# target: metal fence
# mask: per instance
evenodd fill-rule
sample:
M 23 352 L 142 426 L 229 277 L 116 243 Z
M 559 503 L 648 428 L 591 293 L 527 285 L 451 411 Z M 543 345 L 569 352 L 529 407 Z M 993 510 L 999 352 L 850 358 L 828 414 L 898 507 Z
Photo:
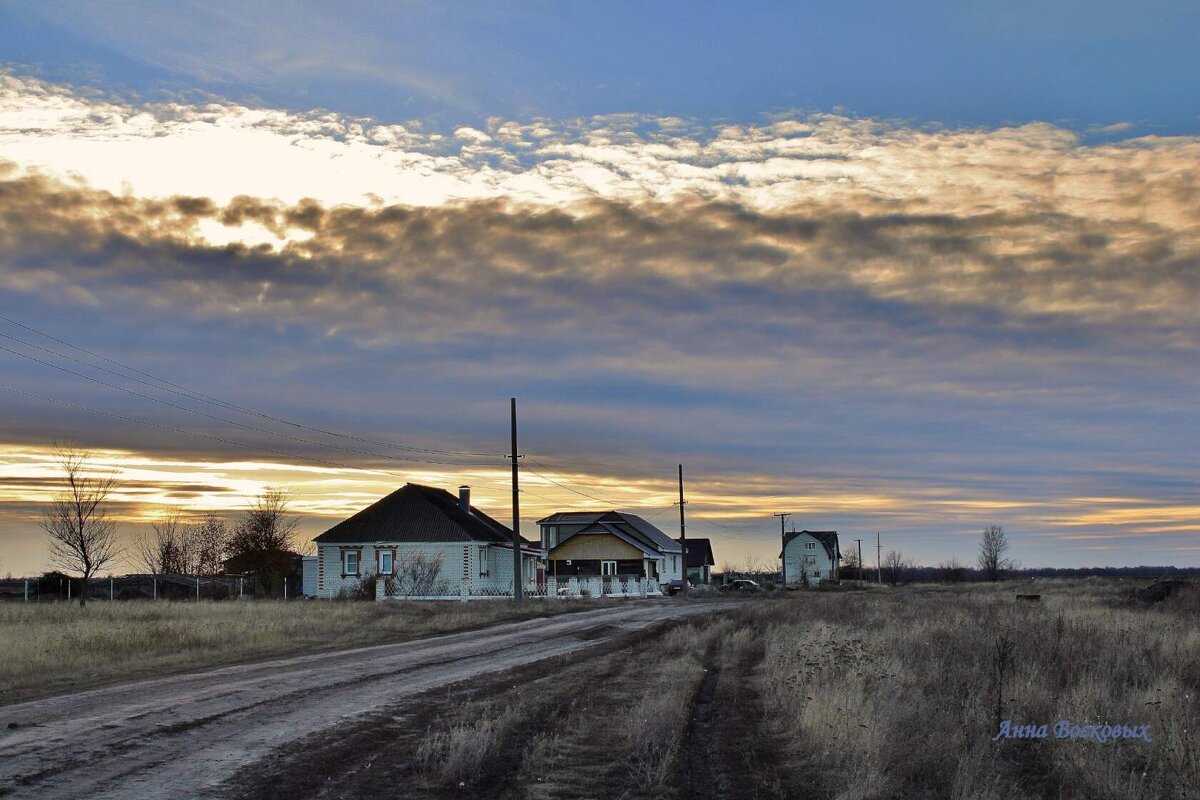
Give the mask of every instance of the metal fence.
M 284 576 L 268 587 L 254 575 L 199 576 L 176 574 L 131 574 L 90 579 L 87 589 L 87 600 L 92 601 L 165 600 L 189 601 L 258 598 L 293 599 L 302 596 L 300 576 Z M 0 579 L 0 600 L 22 602 L 49 602 L 78 600 L 83 588 L 83 579 L 54 573 L 34 578 Z
M 638 598 L 662 597 L 661 585 L 655 579 L 613 577 L 577 577 L 561 578 L 547 577 L 544 583 L 525 587 L 524 596 L 537 599 L 555 599 L 615 597 Z M 513 598 L 512 585 L 464 583 L 454 586 L 445 581 L 440 581 L 427 587 L 405 587 L 397 582 L 383 577 L 376 581 L 376 600 L 453 600 L 464 601 Z

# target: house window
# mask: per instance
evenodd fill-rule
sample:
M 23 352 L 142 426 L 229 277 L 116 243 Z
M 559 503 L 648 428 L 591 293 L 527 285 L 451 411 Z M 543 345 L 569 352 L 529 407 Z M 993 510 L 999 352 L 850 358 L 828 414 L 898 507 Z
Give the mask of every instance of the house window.
M 816 556 L 804 556 L 804 564 L 811 565 L 816 563 Z
M 816 542 L 804 542 L 804 549 L 809 550 L 814 550 Z
M 359 573 L 359 551 L 355 550 L 348 550 L 343 552 L 343 573 L 346 575 L 352 575 L 357 576 Z
M 617 562 L 614 560 L 603 560 L 601 563 L 601 572 L 602 576 L 612 576 L 616 575 L 617 569 Z
M 545 526 L 543 530 L 545 534 L 544 539 L 544 546 L 547 548 L 552 548 L 557 546 L 557 526 Z
M 488 552 L 487 547 L 479 547 L 477 552 L 479 565 L 479 577 L 486 577 L 489 575 Z
M 380 553 L 380 573 L 386 575 L 392 575 L 394 566 L 393 561 L 393 552 L 389 550 L 385 550 Z

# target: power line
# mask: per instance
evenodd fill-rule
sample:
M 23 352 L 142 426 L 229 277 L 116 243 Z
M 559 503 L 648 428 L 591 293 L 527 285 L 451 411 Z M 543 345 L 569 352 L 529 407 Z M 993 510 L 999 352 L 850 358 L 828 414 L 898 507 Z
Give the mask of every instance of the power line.
M 501 454 L 495 453 L 418 447 L 356 436 L 309 425 L 227 401 L 171 381 L 80 346 L 1 314 L 0 320 L 125 371 L 120 372 L 5 333 L 0 333 L 0 337 L 91 369 L 167 393 L 317 434 L 394 450 L 432 455 L 502 458 Z M 172 408 L 246 430 L 339 452 L 405 462 L 457 467 L 470 466 L 493 466 L 487 463 L 461 463 L 395 455 L 333 445 L 239 422 L 146 394 L 0 345 L 0 350 L 100 385 Z M 233 445 L 350 469 L 362 469 L 337 462 L 244 443 L 104 411 L 60 400 L 23 393 L 50 402 L 137 423 Z M 526 472 L 566 491 L 614 507 L 624 504 L 585 490 L 595 488 L 569 478 L 538 459 L 528 459 L 563 480 L 556 480 L 541 472 L 527 468 Z M 527 494 L 560 505 L 580 509 L 578 504 L 564 503 L 544 495 L 522 489 Z M 736 529 L 711 519 L 699 517 L 715 526 L 737 533 Z M 654 517 L 671 508 L 673 504 L 653 513 Z M 370 470 L 394 475 L 386 470 Z M 4 389 L 20 394 L 19 390 Z
M 761 534 L 754 533 L 747 531 L 739 531 L 735 529 L 728 528 L 721 530 L 711 527 L 711 521 L 706 519 L 693 516 L 689 518 L 689 524 L 698 524 L 702 526 L 710 526 L 711 533 L 721 536 L 728 536 L 750 540 L 762 540 Z
M 698 515 L 693 517 L 705 520 L 712 525 L 732 531 L 739 531 L 740 529 L 721 523 L 714 519 Z
M 238 441 L 227 438 L 154 422 L 140 418 L 95 408 L 81 404 L 0 385 L 0 391 L 40 401 L 71 408 L 156 429 L 200 438 L 257 452 L 269 453 L 302 460 L 349 471 L 374 473 L 392 476 L 407 481 L 408 476 L 388 470 L 355 466 L 335 461 Z M 505 485 L 488 481 L 476 481 L 477 485 L 508 489 Z M 537 493 L 521 490 L 525 493 L 552 503 L 558 503 L 555 499 Z
M 623 505 L 615 501 L 573 488 L 566 484 L 555 480 L 544 474 L 528 468 L 525 471 L 564 489 L 584 497 L 606 504 L 615 508 Z M 553 473 L 554 471 L 541 462 L 537 460 L 527 456 L 528 460 L 543 467 Z M 559 473 L 555 472 L 570 483 L 574 483 Z M 584 484 L 575 483 L 579 486 L 583 486 Z
M 0 345 L 0 350 L 65 373 L 73 375 L 103 386 L 110 388 L 175 409 L 247 430 L 278 437 L 305 444 L 337 451 L 399 461 L 432 464 L 442 466 L 470 466 L 456 463 L 406 456 L 399 456 L 333 445 L 239 422 L 195 409 L 106 381 L 35 357 Z
M 652 520 L 666 511 L 672 509 L 676 506 L 676 503 L 671 503 L 671 504 L 655 511 L 648 516 L 644 516 L 643 519 L 648 522 L 652 521 Z
M 478 456 L 500 458 L 503 454 L 424 448 L 358 437 L 308 425 L 226 401 L 172 382 L 87 349 L 0 314 L 0 320 L 29 331 L 69 348 L 118 367 L 122 370 L 149 378 L 153 383 L 75 358 L 7 334 L 0 333 L 0 336 L 91 368 L 121 377 L 163 391 L 286 425 L 325 435 L 393 449 L 439 455 Z

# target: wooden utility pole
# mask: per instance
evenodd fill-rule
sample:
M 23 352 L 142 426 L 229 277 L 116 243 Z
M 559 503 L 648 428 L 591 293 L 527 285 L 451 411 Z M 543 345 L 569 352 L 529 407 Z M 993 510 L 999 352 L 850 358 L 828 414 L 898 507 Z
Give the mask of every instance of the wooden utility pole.
M 512 533 L 513 559 L 514 603 L 521 604 L 523 597 L 522 568 L 522 560 L 520 526 L 518 458 L 516 398 L 510 398 L 511 419 L 512 501 L 512 514 L 513 518 Z
M 863 566 L 862 562 L 861 539 L 856 539 L 858 551 L 857 577 L 859 585 L 861 586 L 863 582 Z
M 680 527 L 680 538 L 681 552 L 680 556 L 681 562 L 681 593 L 686 594 L 688 589 L 687 580 L 686 555 L 687 551 L 686 538 L 685 509 L 686 502 L 684 498 L 683 469 L 682 464 L 678 464 L 678 473 L 679 503 Z
M 882 581 L 881 576 L 881 551 L 880 534 L 877 530 L 877 583 L 881 585 Z
M 781 521 L 781 559 L 782 569 L 781 573 L 783 588 L 786 592 L 787 586 L 786 557 L 786 539 L 785 522 L 787 517 L 791 516 L 791 512 L 785 512 L 783 513 L 777 513 L 772 515 L 779 517 Z

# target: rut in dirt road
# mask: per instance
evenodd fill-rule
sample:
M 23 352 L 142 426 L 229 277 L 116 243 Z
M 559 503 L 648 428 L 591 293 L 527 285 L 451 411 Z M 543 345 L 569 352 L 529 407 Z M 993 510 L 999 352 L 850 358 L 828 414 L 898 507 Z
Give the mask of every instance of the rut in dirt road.
M 688 727 L 683 739 L 683 749 L 681 755 L 681 779 L 684 796 L 692 800 L 730 797 L 731 781 L 724 767 L 720 710 L 717 694 L 722 669 L 712 660 L 711 651 L 706 660 L 706 672 L 698 687 L 694 696 Z
M 264 759 L 303 737 L 360 717 L 431 689 L 581 650 L 653 625 L 730 608 L 730 603 L 633 602 L 619 607 L 520 622 L 421 640 L 228 668 L 89 691 L 0 708 L 0 795 L 50 800 L 224 795 L 219 785 L 236 770 Z

